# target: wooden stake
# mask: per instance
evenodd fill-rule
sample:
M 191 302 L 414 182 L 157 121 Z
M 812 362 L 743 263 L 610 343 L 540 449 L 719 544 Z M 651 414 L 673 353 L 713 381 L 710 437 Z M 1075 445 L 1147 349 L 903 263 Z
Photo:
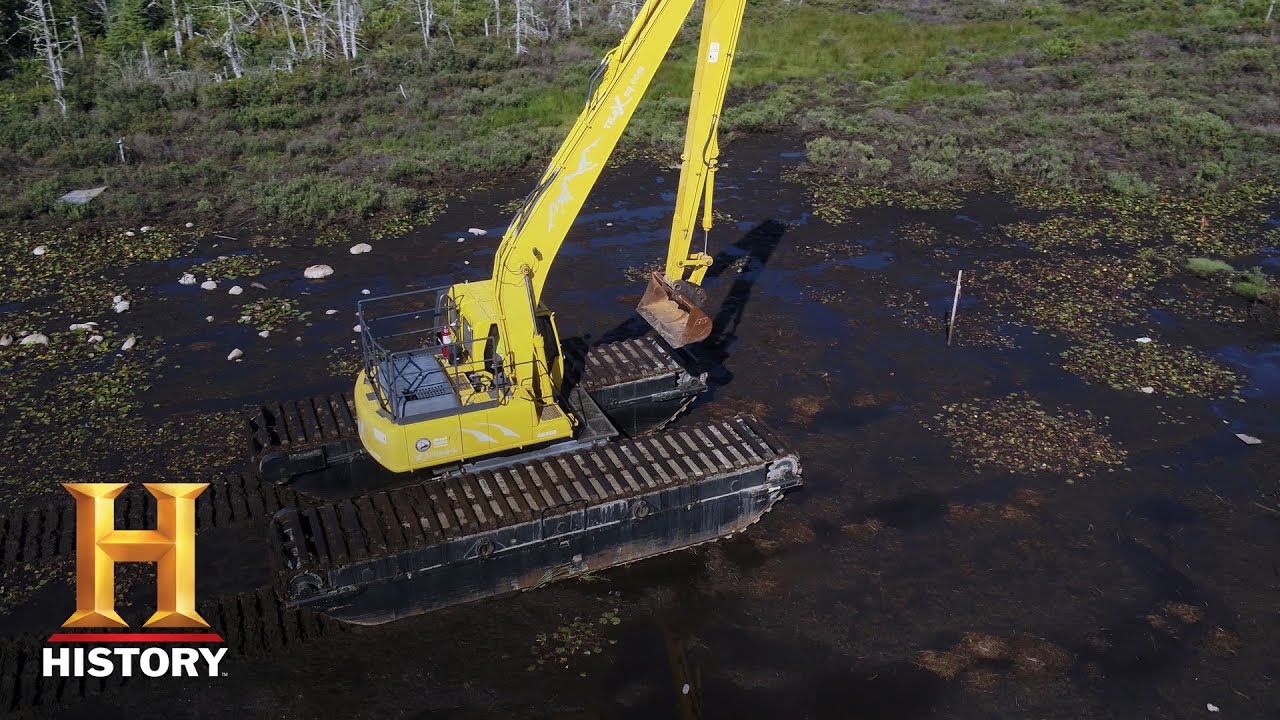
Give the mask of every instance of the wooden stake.
M 950 316 L 947 333 L 947 346 L 951 345 L 958 308 L 958 302 L 960 298 L 962 278 L 963 271 L 960 270 L 957 275 L 955 291 L 952 310 Z

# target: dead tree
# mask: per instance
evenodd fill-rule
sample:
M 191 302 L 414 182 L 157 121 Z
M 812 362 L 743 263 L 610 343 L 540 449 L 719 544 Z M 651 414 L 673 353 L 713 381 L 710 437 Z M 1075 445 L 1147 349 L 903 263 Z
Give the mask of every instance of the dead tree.
M 433 9 L 431 0 L 415 0 L 416 9 L 417 8 L 424 49 L 429 49 L 429 44 L 430 30 L 433 19 Z M 487 18 L 486 20 L 486 35 L 487 33 Z
M 84 50 L 83 43 L 77 16 L 71 16 L 70 20 L 73 32 L 74 40 L 78 52 L 78 56 L 82 61 L 84 58 Z
M 231 65 L 231 71 L 237 79 L 243 77 L 243 71 L 240 63 L 242 52 L 238 44 L 238 31 L 237 22 L 232 13 L 230 0 L 224 0 L 225 16 L 227 27 L 225 32 L 218 43 L 228 58 Z
M 173 34 L 174 40 L 175 50 L 179 58 L 182 54 L 182 44 L 183 40 L 182 33 L 182 20 L 178 13 L 176 0 L 170 0 L 171 9 L 172 23 L 174 30 Z
M 36 52 L 43 57 L 47 65 L 49 76 L 55 91 L 55 100 L 65 118 L 66 112 L 66 104 L 62 97 L 64 88 L 64 73 L 62 61 L 61 44 L 57 37 L 55 20 L 51 3 L 47 4 L 47 0 L 28 0 L 25 14 L 19 16 L 24 22 L 24 31 L 33 39 Z

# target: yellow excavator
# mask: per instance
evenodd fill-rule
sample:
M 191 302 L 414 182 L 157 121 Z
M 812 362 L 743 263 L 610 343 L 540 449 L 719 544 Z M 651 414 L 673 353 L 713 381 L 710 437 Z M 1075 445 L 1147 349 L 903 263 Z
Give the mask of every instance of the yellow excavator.
M 700 284 L 713 261 L 705 246 L 711 223 L 718 126 L 746 0 L 706 0 L 666 268 L 652 274 L 637 311 L 657 333 L 593 347 L 559 341 L 554 314 L 540 299 L 559 248 L 694 4 L 693 0 L 648 0 L 619 45 L 607 54 L 592 74 L 582 114 L 501 238 L 490 279 L 360 301 L 363 366 L 352 394 L 265 405 L 250 420 L 254 456 L 263 477 L 319 495 L 343 496 L 374 483 L 384 489 L 327 505 L 283 509 L 276 518 L 284 597 L 354 622 L 373 623 L 642 558 L 730 534 L 752 523 L 801 478 L 799 463 L 755 418 L 741 416 L 661 432 L 707 385 L 681 347 L 705 339 L 712 330 Z M 704 247 L 693 247 L 700 209 Z

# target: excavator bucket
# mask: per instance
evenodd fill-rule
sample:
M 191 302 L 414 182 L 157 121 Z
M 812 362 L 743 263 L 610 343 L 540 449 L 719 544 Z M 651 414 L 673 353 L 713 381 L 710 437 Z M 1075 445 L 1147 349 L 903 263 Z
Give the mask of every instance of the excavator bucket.
M 652 272 L 648 286 L 637 308 L 638 313 L 674 348 L 700 341 L 709 336 L 712 328 L 711 319 L 698 305 L 694 299 L 674 288 L 658 272 Z

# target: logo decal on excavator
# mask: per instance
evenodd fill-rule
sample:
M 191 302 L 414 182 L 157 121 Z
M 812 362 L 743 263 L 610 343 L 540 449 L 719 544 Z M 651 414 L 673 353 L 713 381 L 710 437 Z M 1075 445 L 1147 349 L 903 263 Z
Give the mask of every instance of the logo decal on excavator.
M 613 103 L 609 116 L 603 123 L 603 127 L 607 129 L 611 129 L 618 119 L 624 114 L 626 110 L 632 103 L 632 98 L 636 89 L 636 85 L 645 69 L 642 65 L 637 68 L 630 80 L 628 86 L 620 96 L 614 96 Z
M 570 182 L 578 177 L 599 167 L 599 165 L 589 160 L 588 153 L 600 142 L 599 138 L 581 150 L 577 169 L 573 172 L 560 178 L 560 189 L 556 198 L 549 207 L 548 220 L 548 231 L 552 231 L 565 203 L 573 199 L 573 194 L 570 188 Z
M 462 432 L 472 434 L 476 439 L 495 444 L 498 442 L 495 438 L 483 432 L 468 428 L 462 428 Z

